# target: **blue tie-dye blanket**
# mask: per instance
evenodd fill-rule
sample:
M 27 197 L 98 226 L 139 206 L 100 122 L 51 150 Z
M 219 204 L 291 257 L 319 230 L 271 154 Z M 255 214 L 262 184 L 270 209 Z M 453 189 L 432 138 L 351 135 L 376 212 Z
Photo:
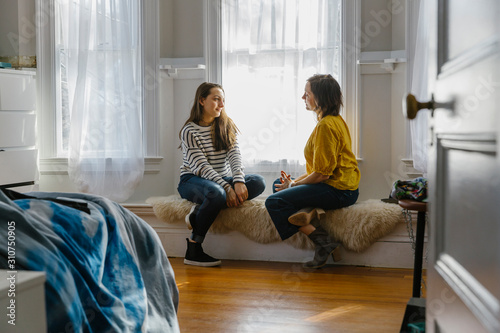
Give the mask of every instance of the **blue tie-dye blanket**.
M 59 193 L 37 192 L 27 193 L 38 199 L 21 199 L 12 201 L 0 190 L 0 269 L 13 270 L 8 265 L 7 240 L 8 224 L 15 224 L 15 270 L 45 271 L 46 275 L 45 292 L 48 332 L 179 332 L 177 317 L 178 293 L 173 272 L 157 235 L 147 223 L 118 204 L 102 197 L 75 193 Z M 42 198 L 64 198 L 86 204 L 90 213 L 46 200 Z

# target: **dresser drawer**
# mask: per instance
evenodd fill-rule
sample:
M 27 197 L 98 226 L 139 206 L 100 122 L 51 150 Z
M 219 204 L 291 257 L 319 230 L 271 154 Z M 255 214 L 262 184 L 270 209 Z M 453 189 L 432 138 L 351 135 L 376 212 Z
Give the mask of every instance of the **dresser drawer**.
M 4 112 L 0 111 L 0 149 L 8 147 L 35 146 L 35 134 L 36 116 L 34 113 L 18 112 Z
M 10 150 L 0 151 L 0 185 L 9 184 L 22 183 L 32 181 L 34 181 L 37 173 L 37 149 L 28 149 L 26 150 Z
M 34 75 L 15 73 L 18 71 L 9 70 L 15 72 L 10 74 L 8 69 L 0 72 L 0 110 L 12 111 L 21 110 L 30 111 L 36 109 L 36 83 Z

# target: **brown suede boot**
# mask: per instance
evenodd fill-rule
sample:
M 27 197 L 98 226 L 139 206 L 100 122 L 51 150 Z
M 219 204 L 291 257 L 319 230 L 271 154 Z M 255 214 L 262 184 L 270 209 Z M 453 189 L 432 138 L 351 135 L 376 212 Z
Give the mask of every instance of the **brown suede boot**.
M 302 209 L 297 212 L 289 217 L 288 220 L 291 224 L 298 226 L 304 226 L 308 224 L 315 219 L 320 220 L 321 216 L 325 214 L 324 210 L 320 208 L 314 208 L 309 207 Z
M 336 262 L 341 258 L 334 253 L 339 251 L 338 250 L 340 244 L 335 241 L 320 225 L 310 234 L 308 236 L 314 243 L 316 245 L 315 250 L 315 254 L 313 260 L 308 262 L 304 263 L 303 268 L 319 268 L 323 267 L 326 263 L 330 254 Z

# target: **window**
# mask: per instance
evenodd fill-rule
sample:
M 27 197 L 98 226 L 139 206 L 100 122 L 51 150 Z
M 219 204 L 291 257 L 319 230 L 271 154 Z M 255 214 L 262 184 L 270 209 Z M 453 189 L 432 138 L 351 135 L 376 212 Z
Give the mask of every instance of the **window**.
M 55 7 L 55 42 L 54 49 L 56 120 L 56 128 L 57 156 L 68 156 L 68 151 L 71 116 L 70 112 L 73 101 L 74 89 L 76 89 L 80 63 L 84 60 L 88 68 L 85 73 L 91 76 L 97 77 L 99 72 L 107 65 L 120 66 L 114 62 L 129 61 L 130 83 L 135 82 L 136 91 L 131 92 L 132 98 L 142 99 L 141 80 L 142 76 L 141 69 L 142 62 L 140 33 L 142 24 L 140 6 L 138 0 L 126 0 L 119 5 L 109 1 L 89 1 L 71 0 L 75 7 L 71 7 L 61 3 Z M 89 51 L 82 57 L 78 56 L 82 53 L 82 30 L 86 28 L 84 20 L 91 17 L 91 21 L 88 25 L 89 29 Z M 103 91 L 119 89 L 116 84 L 110 84 L 115 78 L 110 76 L 109 80 L 99 78 L 99 82 L 95 84 L 96 88 Z M 93 118 L 89 117 L 90 127 L 96 129 L 105 121 L 113 122 L 112 116 L 102 116 Z M 80 12 L 87 5 L 90 12 L 88 17 L 83 16 Z M 113 55 L 121 51 L 126 51 L 128 56 L 113 57 Z M 86 152 L 91 154 L 92 146 L 85 147 Z M 118 81 L 124 81 L 121 76 Z M 100 136 L 94 135 L 94 140 Z M 106 98 L 103 93 L 102 98 Z M 141 114 L 143 110 L 138 110 Z
M 44 135 L 40 137 L 40 156 L 42 163 L 48 159 L 53 160 L 49 164 L 54 166 L 54 161 L 60 162 L 60 169 L 66 164 L 70 118 L 69 107 L 68 84 L 75 84 L 67 77 L 69 45 L 72 41 L 71 36 L 65 36 L 68 30 L 67 25 L 76 23 L 64 19 L 64 14 L 59 11 L 60 5 L 66 3 L 55 0 L 37 1 L 37 21 L 38 33 L 37 54 L 39 98 L 38 102 L 39 126 Z M 130 71 L 136 73 L 138 80 L 143 80 L 141 91 L 131 91 L 130 95 L 139 99 L 142 110 L 140 118 L 142 125 L 144 148 L 145 156 L 158 156 L 157 129 L 157 104 L 158 74 L 156 70 L 158 62 L 158 0 L 144 1 L 120 1 L 119 6 L 127 5 L 131 9 L 127 21 L 138 33 L 132 36 L 129 44 L 131 52 L 135 54 L 139 60 L 131 65 Z M 91 32 L 92 51 L 99 52 L 110 51 L 109 36 L 99 33 L 102 29 Z M 96 15 L 107 16 L 106 11 L 116 10 L 121 8 L 110 8 L 109 4 L 104 7 L 104 2 L 99 0 L 93 0 L 98 5 L 93 7 Z M 73 4 L 80 0 L 71 0 Z
M 281 168 L 297 176 L 305 170 L 303 148 L 315 124 L 314 114 L 305 110 L 304 103 L 301 99 L 306 79 L 316 73 L 330 73 L 337 79 L 343 88 L 345 106 L 342 114 L 351 129 L 354 153 L 358 154 L 356 89 L 357 83 L 357 69 L 355 61 L 359 52 L 355 38 L 358 1 L 328 0 L 304 0 L 290 1 L 282 0 L 264 1 L 223 0 L 209 3 L 207 22 L 207 48 L 208 80 L 223 83 L 226 94 L 226 109 L 241 131 L 240 145 L 247 172 L 255 172 L 276 176 Z

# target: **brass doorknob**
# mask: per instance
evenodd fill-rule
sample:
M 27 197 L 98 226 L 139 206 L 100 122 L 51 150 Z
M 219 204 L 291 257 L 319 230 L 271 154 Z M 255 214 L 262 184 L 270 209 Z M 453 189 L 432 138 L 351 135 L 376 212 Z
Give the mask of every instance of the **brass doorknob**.
M 434 110 L 440 108 L 450 109 L 453 110 L 454 102 L 444 103 L 437 103 L 434 99 L 434 95 L 431 95 L 431 100 L 427 102 L 421 102 L 417 101 L 414 95 L 408 94 L 403 100 L 403 114 L 409 119 L 414 119 L 416 116 L 418 111 L 422 109 L 427 109 L 431 110 L 431 116 L 433 116 Z
M 431 101 L 423 103 L 417 101 L 414 95 L 412 94 L 408 94 L 405 99 L 404 97 L 403 100 L 403 114 L 409 119 L 414 119 L 416 116 L 418 111 L 422 109 L 428 109 L 433 110 L 434 106 L 434 102 L 433 97 L 432 97 Z

